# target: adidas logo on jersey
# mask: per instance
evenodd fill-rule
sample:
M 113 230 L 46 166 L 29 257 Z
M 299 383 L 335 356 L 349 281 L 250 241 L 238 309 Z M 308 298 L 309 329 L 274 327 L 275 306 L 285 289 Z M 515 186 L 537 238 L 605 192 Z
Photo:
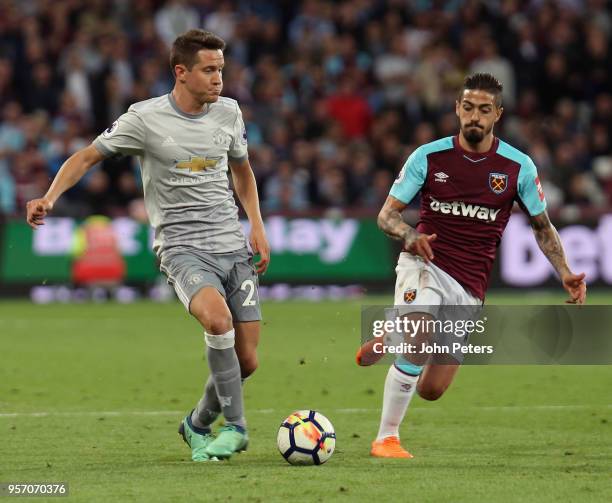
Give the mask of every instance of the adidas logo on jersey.
M 176 145 L 176 143 L 172 136 L 167 136 L 162 143 L 161 146 L 172 146 Z
M 456 216 L 460 216 L 479 219 L 479 220 L 495 222 L 500 209 L 494 209 L 478 205 L 464 203 L 460 201 L 444 202 L 439 201 L 432 197 L 429 205 L 431 210 L 437 212 L 444 214 L 451 214 Z
M 450 176 L 445 173 L 440 171 L 441 172 L 434 173 L 435 181 L 437 182 L 441 182 L 445 183 L 449 177 Z

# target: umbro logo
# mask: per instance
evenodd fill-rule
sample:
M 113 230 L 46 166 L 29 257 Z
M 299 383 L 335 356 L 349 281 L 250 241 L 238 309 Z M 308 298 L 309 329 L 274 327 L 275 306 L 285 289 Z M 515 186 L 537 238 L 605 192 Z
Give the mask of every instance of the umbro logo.
M 172 136 L 167 136 L 162 143 L 161 146 L 172 146 L 176 145 L 176 141 L 174 140 Z
M 447 174 L 441 171 L 434 174 L 435 180 L 436 182 L 440 182 L 445 183 L 449 177 Z

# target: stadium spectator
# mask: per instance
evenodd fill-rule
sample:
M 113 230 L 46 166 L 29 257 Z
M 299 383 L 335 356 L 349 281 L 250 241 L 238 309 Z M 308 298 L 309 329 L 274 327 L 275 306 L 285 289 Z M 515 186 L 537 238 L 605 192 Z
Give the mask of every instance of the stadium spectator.
M 197 10 L 189 5 L 185 0 L 169 0 L 155 15 L 155 26 L 159 35 L 168 47 L 170 47 L 174 39 L 179 35 L 192 28 L 198 28 L 200 23 L 200 17 Z
M 31 187 L 52 176 L 66 157 L 108 127 L 128 104 L 170 91 L 172 81 L 169 68 L 163 64 L 169 40 L 189 27 L 206 27 L 228 39 L 225 94 L 241 101 L 251 153 L 264 208 L 270 211 L 319 211 L 331 206 L 345 209 L 377 207 L 383 181 L 393 179 L 403 159 L 417 146 L 433 138 L 454 134 L 457 120 L 451 111 L 462 79 L 469 70 L 493 71 L 504 83 L 506 112 L 497 133 L 530 154 L 538 165 L 551 209 L 566 205 L 605 207 L 612 206 L 612 143 L 612 107 L 610 55 L 612 11 L 607 0 L 552 2 L 529 0 L 509 2 L 414 2 L 347 0 L 335 3 L 309 0 L 290 3 L 240 1 L 204 2 L 187 0 L 100 2 L 57 0 L 53 2 L 5 2 L 0 9 L 0 111 L 0 211 L 9 217 L 22 211 L 19 204 Z M 140 188 L 139 174 L 132 163 L 106 161 L 98 168 L 107 174 L 77 189 L 56 213 L 76 216 L 93 204 L 110 215 L 141 214 L 136 193 Z M 91 194 L 91 188 L 107 187 L 104 193 Z M 25 167 L 25 158 L 35 163 Z
M 286 211 L 300 211 L 308 208 L 308 195 L 307 188 L 308 174 L 300 169 L 294 170 L 289 160 L 278 163 L 278 167 L 268 180 L 265 186 L 264 202 L 266 210 L 273 211 L 285 210 Z
M 330 95 L 327 102 L 328 111 L 329 115 L 341 125 L 343 134 L 348 139 L 357 139 L 365 137 L 369 129 L 371 118 L 371 110 L 365 98 L 359 94 L 355 80 L 351 76 L 347 75 L 343 79 L 339 85 L 338 91 Z

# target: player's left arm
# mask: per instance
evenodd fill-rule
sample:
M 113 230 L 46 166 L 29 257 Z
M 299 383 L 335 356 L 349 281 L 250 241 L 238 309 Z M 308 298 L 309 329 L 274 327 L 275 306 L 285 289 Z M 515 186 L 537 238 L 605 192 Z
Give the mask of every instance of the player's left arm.
M 234 160 L 230 159 L 229 163 L 231 170 L 234 188 L 239 200 L 245 211 L 251 225 L 251 231 L 249 239 L 252 250 L 260 255 L 260 260 L 256 263 L 257 273 L 264 273 L 268 266 L 270 259 L 270 249 L 260 211 L 257 187 L 255 177 L 248 158 L 238 160 Z
M 581 304 L 585 303 L 586 293 L 585 273 L 573 274 L 568 265 L 562 243 L 559 235 L 556 229 L 552 224 L 546 211 L 543 212 L 534 216 L 530 216 L 530 221 L 537 243 L 544 254 L 555 269 L 561 280 L 564 287 L 570 295 L 570 299 L 566 301 L 568 303 Z
M 558 274 L 563 286 L 571 296 L 567 303 L 584 304 L 586 295 L 585 273 L 573 274 L 568 265 L 565 254 L 558 232 L 552 224 L 546 211 L 546 202 L 545 197 L 535 164 L 527 155 L 522 160 L 518 178 L 518 203 L 529 218 L 538 245 Z

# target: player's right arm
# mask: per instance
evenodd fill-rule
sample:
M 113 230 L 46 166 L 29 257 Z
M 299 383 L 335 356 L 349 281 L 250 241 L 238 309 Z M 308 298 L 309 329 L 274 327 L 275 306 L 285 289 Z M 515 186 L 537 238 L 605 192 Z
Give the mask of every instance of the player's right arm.
M 55 203 L 62 194 L 76 184 L 87 172 L 92 167 L 104 159 L 105 156 L 92 144 L 74 153 L 68 160 L 66 160 L 57 174 L 47 192 L 42 198 L 34 199 L 28 202 L 26 207 L 27 211 L 27 222 L 31 227 L 36 228 L 40 225 L 44 225 L 44 219 Z
M 379 228 L 390 237 L 403 242 L 406 250 L 415 255 L 419 255 L 427 262 L 434 259 L 434 255 L 430 243 L 436 239 L 436 234 L 429 235 L 420 233 L 414 228 L 405 223 L 402 218 L 401 214 L 407 205 L 401 201 L 390 195 L 387 198 L 378 216 L 377 221 Z
M 434 255 L 430 243 L 436 239 L 436 234 L 428 235 L 419 233 L 416 229 L 405 223 L 402 218 L 401 213 L 420 190 L 425 182 L 427 171 L 427 158 L 420 147 L 410 155 L 396 179 L 384 204 L 378 216 L 377 222 L 380 229 L 392 238 L 403 242 L 404 248 L 411 253 L 422 257 L 426 263 L 433 259 Z
M 91 168 L 105 158 L 116 154 L 135 155 L 141 155 L 144 149 L 146 134 L 143 120 L 132 106 L 130 109 L 94 140 L 92 144 L 72 155 L 62 166 L 45 195 L 41 198 L 27 202 L 27 222 L 31 227 L 36 228 L 40 225 L 44 225 L 44 219 L 59 197 L 67 190 L 76 184 L 87 172 Z

